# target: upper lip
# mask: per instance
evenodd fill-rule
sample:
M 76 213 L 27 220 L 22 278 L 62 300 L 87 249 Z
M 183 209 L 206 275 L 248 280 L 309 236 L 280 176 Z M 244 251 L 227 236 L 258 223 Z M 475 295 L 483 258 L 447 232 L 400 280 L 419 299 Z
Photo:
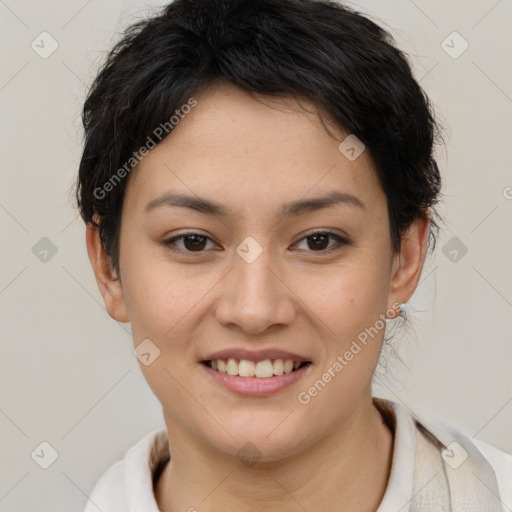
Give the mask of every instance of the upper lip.
M 295 362 L 307 362 L 311 360 L 295 353 L 278 349 L 274 349 L 270 348 L 256 351 L 236 348 L 231 349 L 226 349 L 212 353 L 203 358 L 202 361 L 207 361 L 233 358 L 239 360 L 247 360 L 256 362 L 268 359 L 273 360 L 277 359 L 288 360 L 292 360 Z

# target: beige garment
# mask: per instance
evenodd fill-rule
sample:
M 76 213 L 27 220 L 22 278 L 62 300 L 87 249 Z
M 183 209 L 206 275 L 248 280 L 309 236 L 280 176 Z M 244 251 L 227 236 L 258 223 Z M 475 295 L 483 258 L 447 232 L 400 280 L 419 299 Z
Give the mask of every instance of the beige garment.
M 391 473 L 384 497 L 377 512 L 443 512 L 449 510 L 455 512 L 500 512 L 512 510 L 512 456 L 493 447 L 475 442 L 447 427 L 438 432 L 434 427 L 424 428 L 425 423 L 412 416 L 409 410 L 401 404 L 374 398 L 390 427 L 395 432 Z M 164 428 L 150 433 L 127 451 L 123 459 L 118 461 L 108 469 L 94 487 L 84 512 L 159 512 L 153 490 L 153 483 L 158 472 L 169 458 L 169 449 L 167 432 Z M 461 449 L 453 446 L 446 452 L 444 447 L 455 441 L 468 453 L 468 458 L 456 469 L 452 469 L 441 455 L 454 466 L 460 462 Z M 502 500 L 511 508 L 501 508 L 495 475 L 497 477 Z M 480 446 L 481 453 L 474 445 Z
M 472 441 L 465 435 L 449 426 L 428 424 L 416 415 L 411 413 L 416 429 L 416 442 L 412 497 L 409 504 L 409 512 L 502 512 L 503 508 L 495 472 Z M 396 407 L 395 403 L 387 400 L 374 398 L 374 402 L 391 418 L 395 417 L 390 411 Z

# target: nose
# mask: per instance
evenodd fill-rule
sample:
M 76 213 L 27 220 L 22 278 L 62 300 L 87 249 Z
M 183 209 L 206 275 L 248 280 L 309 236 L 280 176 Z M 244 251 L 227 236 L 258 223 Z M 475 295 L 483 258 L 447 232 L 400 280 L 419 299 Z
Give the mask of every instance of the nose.
M 234 255 L 234 262 L 231 270 L 222 281 L 221 295 L 218 300 L 215 314 L 218 321 L 225 327 L 231 327 L 236 326 L 248 334 L 260 334 L 277 325 L 286 325 L 292 322 L 296 314 L 297 304 L 292 291 L 279 271 L 278 265 L 271 261 L 271 256 L 264 250 L 255 260 L 249 263 L 237 254 Z

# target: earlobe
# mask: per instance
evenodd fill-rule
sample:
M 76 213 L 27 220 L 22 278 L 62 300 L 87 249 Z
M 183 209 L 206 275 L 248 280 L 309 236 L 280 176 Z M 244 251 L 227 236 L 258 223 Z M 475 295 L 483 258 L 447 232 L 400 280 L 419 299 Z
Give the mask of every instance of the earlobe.
M 99 233 L 99 228 L 89 223 L 86 228 L 86 243 L 89 259 L 93 268 L 96 281 L 103 298 L 106 310 L 112 318 L 119 322 L 129 322 L 121 281 L 119 280 L 115 270 L 112 265 L 111 259 L 107 254 L 102 245 Z
M 393 308 L 393 304 L 406 303 L 413 294 L 418 284 L 424 264 L 426 253 L 429 224 L 429 217 L 424 218 L 417 218 L 410 227 L 406 234 L 402 238 L 400 253 L 395 256 L 392 269 L 388 303 L 388 308 Z

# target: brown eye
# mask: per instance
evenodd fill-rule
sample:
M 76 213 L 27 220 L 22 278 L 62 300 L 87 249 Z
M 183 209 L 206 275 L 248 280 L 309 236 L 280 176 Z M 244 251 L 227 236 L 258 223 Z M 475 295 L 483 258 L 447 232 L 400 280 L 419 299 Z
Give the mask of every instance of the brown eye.
M 307 241 L 305 250 L 308 252 L 327 253 L 333 250 L 339 249 L 342 245 L 349 245 L 352 243 L 345 238 L 332 232 L 319 231 L 309 235 L 300 240 L 299 244 Z M 209 242 L 216 246 L 210 238 L 198 233 L 186 233 L 171 238 L 165 241 L 164 245 L 174 252 L 191 253 L 200 253 L 208 251 L 207 247 Z
M 196 233 L 189 233 L 177 236 L 165 241 L 164 244 L 174 251 L 179 252 L 203 252 L 208 242 L 212 240 L 207 237 Z M 183 244 L 181 248 L 177 243 L 175 243 L 182 240 Z
M 328 247 L 329 243 L 330 236 L 325 233 L 317 233 L 313 235 L 308 237 L 307 236 L 308 242 L 308 247 L 313 250 L 324 250 Z
M 190 235 L 184 237 L 184 244 L 187 249 L 187 250 L 194 251 L 200 250 L 204 249 L 206 238 L 200 235 Z
M 313 252 L 329 252 L 338 248 L 341 246 L 351 244 L 348 240 L 334 233 L 330 232 L 318 231 L 303 238 L 299 243 L 306 241 L 306 251 Z M 329 243 L 333 240 L 338 243 L 331 244 Z

